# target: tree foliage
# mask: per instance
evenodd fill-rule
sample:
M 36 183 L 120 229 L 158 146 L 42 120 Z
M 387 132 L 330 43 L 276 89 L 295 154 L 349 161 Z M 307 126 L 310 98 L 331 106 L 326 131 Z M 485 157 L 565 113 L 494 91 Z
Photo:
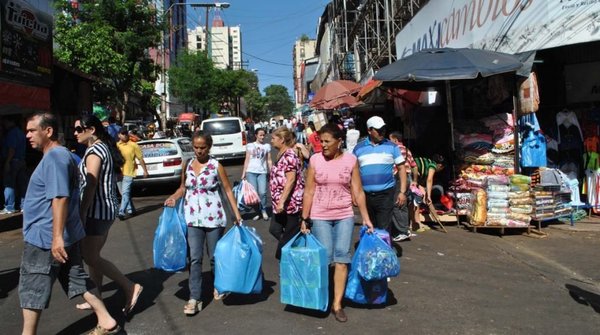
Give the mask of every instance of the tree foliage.
M 168 74 L 169 86 L 170 92 L 178 98 L 182 102 L 200 108 L 209 109 L 214 99 L 214 93 L 215 91 L 214 82 L 217 77 L 217 72 L 212 61 L 204 51 L 193 52 L 185 50 L 178 55 L 177 63 L 170 67 Z
M 282 115 L 286 117 L 291 117 L 294 105 L 286 87 L 282 85 L 271 85 L 265 88 L 265 98 L 268 109 L 271 115 Z
M 266 113 L 266 99 L 262 96 L 258 90 L 250 90 L 244 97 L 246 104 L 246 108 L 248 113 L 251 118 L 258 120 L 266 120 L 268 115 Z
M 179 98 L 182 102 L 204 110 L 206 116 L 211 112 L 217 112 L 221 110 L 237 111 L 240 103 L 240 98 L 245 97 L 253 92 L 251 97 L 253 112 L 265 107 L 264 102 L 260 102 L 261 97 L 258 91 L 258 79 L 255 73 L 243 70 L 217 69 L 212 61 L 204 51 L 183 51 L 178 57 L 177 63 L 169 69 L 169 80 L 171 93 Z
M 78 9 L 73 9 L 69 0 L 56 0 L 55 41 L 59 47 L 54 54 L 59 60 L 75 68 L 98 77 L 101 81 L 94 84 L 97 91 L 106 93 L 105 99 L 114 99 L 117 109 L 124 118 L 124 108 L 128 101 L 129 94 L 146 92 L 148 95 L 148 89 L 143 90 L 144 81 L 154 82 L 157 67 L 149 57 L 148 48 L 157 47 L 161 39 L 162 26 L 157 20 L 157 13 L 149 0 L 118 0 L 106 1 L 80 0 Z

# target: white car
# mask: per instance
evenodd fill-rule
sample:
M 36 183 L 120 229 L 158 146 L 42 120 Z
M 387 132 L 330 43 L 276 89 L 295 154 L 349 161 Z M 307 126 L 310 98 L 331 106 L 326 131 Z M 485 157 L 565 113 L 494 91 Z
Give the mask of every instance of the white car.
M 193 149 L 191 139 L 186 137 L 166 139 L 168 138 L 146 140 L 137 142 L 141 149 L 148 172 L 148 177 L 143 179 L 143 170 L 140 164 L 137 165 L 136 176 L 133 181 L 133 187 L 142 187 L 159 184 L 168 185 L 174 187 L 180 185 L 182 171 L 187 162 L 194 157 Z
M 222 118 L 207 119 L 201 122 L 200 129 L 204 132 L 211 135 L 214 143 L 209 154 L 219 160 L 245 158 L 247 139 L 245 130 L 242 119 L 238 117 L 220 117 Z

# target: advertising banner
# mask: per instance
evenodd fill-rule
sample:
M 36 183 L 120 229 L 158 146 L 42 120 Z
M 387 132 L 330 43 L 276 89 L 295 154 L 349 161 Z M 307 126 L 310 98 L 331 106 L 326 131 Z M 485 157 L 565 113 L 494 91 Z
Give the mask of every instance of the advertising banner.
M 48 14 L 40 11 L 21 0 L 0 0 L 0 75 L 12 79 L 40 85 L 50 85 L 52 78 L 51 74 L 52 64 L 52 36 L 53 18 Z
M 403 58 L 422 49 L 450 47 L 455 48 L 465 47 L 497 51 L 512 54 L 592 41 L 600 40 L 600 0 L 430 0 L 400 32 L 395 38 L 397 58 Z

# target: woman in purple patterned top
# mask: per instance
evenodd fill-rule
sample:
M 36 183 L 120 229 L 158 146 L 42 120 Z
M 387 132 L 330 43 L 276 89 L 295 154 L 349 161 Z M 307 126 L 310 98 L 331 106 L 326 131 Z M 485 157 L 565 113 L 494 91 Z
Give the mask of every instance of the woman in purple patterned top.
M 178 198 L 184 197 L 184 216 L 188 226 L 187 239 L 190 251 L 190 273 L 189 282 L 190 298 L 184 307 L 184 315 L 195 315 L 202 307 L 201 295 L 202 279 L 202 265 L 204 245 L 206 240 L 208 257 L 214 273 L 214 261 L 213 257 L 217 242 L 221 237 L 227 222 L 224 203 L 219 194 L 219 180 L 221 181 L 227 197 L 235 216 L 234 224 L 239 224 L 241 217 L 225 170 L 216 159 L 209 156 L 212 143 L 212 136 L 197 131 L 192 137 L 192 143 L 195 154 L 195 158 L 190 161 L 185 168 L 182 177 L 181 185 L 174 194 L 165 201 L 165 206 L 174 206 Z M 216 301 L 224 297 L 215 290 L 214 295 Z
M 302 167 L 302 162 L 295 152 L 294 148 L 295 144 L 295 138 L 293 133 L 286 127 L 280 127 L 273 131 L 271 143 L 278 151 L 276 163 L 272 167 L 270 173 L 270 189 L 272 198 L 273 212 L 274 214 L 270 226 L 269 231 L 279 242 L 276 253 L 276 258 L 280 259 L 281 253 L 281 249 L 290 239 L 300 231 L 299 218 L 302 207 L 304 188 L 304 181 Z

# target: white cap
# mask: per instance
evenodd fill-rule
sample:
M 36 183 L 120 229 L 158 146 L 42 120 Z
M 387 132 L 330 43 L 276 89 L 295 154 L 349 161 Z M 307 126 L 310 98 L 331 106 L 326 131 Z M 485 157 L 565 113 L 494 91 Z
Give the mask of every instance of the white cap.
M 372 128 L 379 129 L 386 125 L 384 121 L 381 117 L 377 116 L 374 116 L 368 119 L 366 124 L 368 129 Z

